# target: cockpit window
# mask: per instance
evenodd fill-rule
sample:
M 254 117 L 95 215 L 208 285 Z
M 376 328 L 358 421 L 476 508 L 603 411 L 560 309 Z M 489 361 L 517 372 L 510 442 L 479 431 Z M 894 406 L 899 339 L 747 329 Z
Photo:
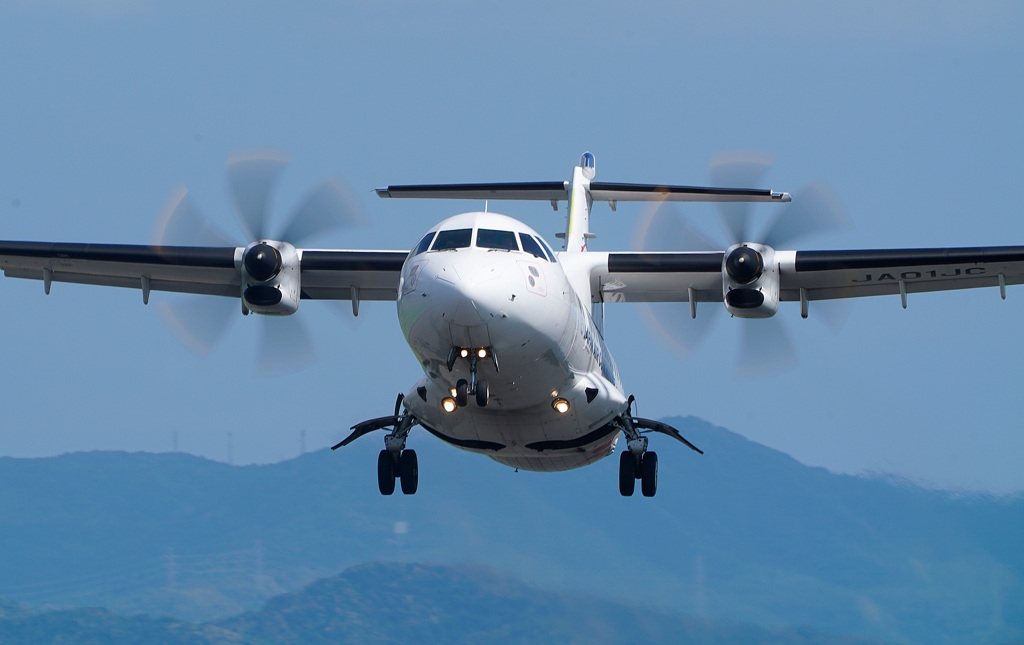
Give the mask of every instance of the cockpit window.
M 552 262 L 556 262 L 556 259 L 554 253 L 543 239 L 544 238 L 537 238 L 537 239 L 547 254 L 550 261 Z
M 469 247 L 472 236 L 472 229 L 465 229 L 443 230 L 438 232 L 431 250 L 436 251 L 448 250 Z
M 434 236 L 434 231 L 424 236 L 414 249 L 411 254 L 413 256 L 418 255 L 426 251 L 429 247 L 432 240 Z
M 523 251 L 541 259 L 545 260 L 549 259 L 544 252 L 542 248 L 534 238 L 525 233 L 519 233 L 520 240 L 522 244 Z
M 518 251 L 519 247 L 514 233 L 510 231 L 487 229 L 478 229 L 476 245 L 479 248 Z

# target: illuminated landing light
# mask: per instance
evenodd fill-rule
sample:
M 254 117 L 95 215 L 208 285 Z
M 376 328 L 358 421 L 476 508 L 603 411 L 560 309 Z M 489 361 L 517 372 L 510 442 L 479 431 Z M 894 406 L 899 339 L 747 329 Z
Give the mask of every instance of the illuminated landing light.
M 462 349 L 460 353 L 461 357 L 465 358 L 468 357 L 469 351 L 466 349 Z
M 485 349 L 479 349 L 477 353 L 477 356 L 481 359 L 482 359 L 486 358 L 487 354 L 487 350 Z
M 457 391 L 455 388 L 451 388 L 450 390 L 450 394 L 453 398 L 457 396 Z
M 445 397 L 441 402 L 442 408 L 446 413 L 450 413 L 454 412 L 457 408 L 457 404 L 454 398 L 449 397 Z
M 553 409 L 560 414 L 565 414 L 570 410 L 570 405 L 568 401 L 562 398 L 558 398 L 553 401 L 552 404 Z

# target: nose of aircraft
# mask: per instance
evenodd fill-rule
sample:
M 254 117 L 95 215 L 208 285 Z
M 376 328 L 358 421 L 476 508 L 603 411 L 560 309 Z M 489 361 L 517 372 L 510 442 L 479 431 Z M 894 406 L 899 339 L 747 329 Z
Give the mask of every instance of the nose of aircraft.
M 438 275 L 435 287 L 432 291 L 436 303 L 443 308 L 452 323 L 469 326 L 490 323 L 496 318 L 505 318 L 511 299 L 510 288 L 501 271 L 492 264 L 465 262 L 451 265 Z

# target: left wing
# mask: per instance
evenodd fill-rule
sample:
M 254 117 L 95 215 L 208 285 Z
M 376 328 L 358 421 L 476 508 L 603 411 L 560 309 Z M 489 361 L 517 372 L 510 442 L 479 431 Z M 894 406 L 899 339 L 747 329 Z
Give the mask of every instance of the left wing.
M 48 294 L 53 282 L 74 283 L 140 289 L 146 303 L 151 290 L 235 297 L 241 297 L 243 247 L 191 247 L 0 241 L 0 268 L 7 277 L 41 280 Z M 298 250 L 302 299 L 325 299 L 396 300 L 399 276 L 407 251 L 390 251 Z
M 778 274 L 778 299 L 784 301 L 803 301 L 901 294 L 904 299 L 910 293 L 998 286 L 1005 298 L 1005 286 L 1024 283 L 1024 246 L 997 247 L 823 251 L 774 251 Z M 687 302 L 722 302 L 724 298 L 724 252 L 665 253 L 595 253 L 592 276 L 593 292 L 606 302 Z

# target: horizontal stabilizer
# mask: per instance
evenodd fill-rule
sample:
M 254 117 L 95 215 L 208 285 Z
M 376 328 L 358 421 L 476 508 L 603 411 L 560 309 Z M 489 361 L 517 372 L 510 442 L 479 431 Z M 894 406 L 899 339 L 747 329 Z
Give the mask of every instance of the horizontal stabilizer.
M 590 182 L 589 191 L 593 200 L 614 202 L 641 201 L 732 202 L 791 202 L 790 194 L 763 189 L 727 188 L 596 182 Z M 569 182 L 522 182 L 516 183 L 400 185 L 376 189 L 378 196 L 384 198 L 423 198 L 446 199 L 563 201 L 569 198 Z
M 425 198 L 448 199 L 501 200 L 539 200 L 544 201 L 567 200 L 569 191 L 568 182 L 523 182 L 480 184 L 455 184 L 409 185 L 391 186 L 375 189 L 380 198 Z
M 780 193 L 765 189 L 724 188 L 710 187 L 676 186 L 649 184 L 633 184 L 602 182 L 590 182 L 590 194 L 595 201 L 676 201 L 699 202 L 791 202 L 791 196 L 787 193 Z

